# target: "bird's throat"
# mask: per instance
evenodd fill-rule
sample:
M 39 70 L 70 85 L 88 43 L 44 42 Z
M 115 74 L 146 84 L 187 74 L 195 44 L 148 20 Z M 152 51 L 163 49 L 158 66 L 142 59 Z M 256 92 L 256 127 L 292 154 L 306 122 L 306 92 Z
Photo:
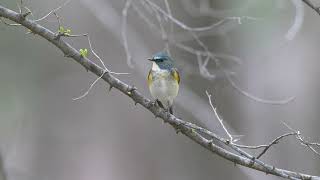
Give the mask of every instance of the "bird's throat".
M 160 71 L 161 70 L 159 66 L 154 62 L 152 64 L 152 70 L 155 71 Z

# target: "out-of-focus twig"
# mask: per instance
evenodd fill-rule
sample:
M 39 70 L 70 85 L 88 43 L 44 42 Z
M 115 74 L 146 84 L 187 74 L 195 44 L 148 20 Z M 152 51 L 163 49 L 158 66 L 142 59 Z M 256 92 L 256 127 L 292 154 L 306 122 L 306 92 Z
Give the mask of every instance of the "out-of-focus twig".
M 43 20 L 50 16 L 52 14 L 56 12 L 62 8 L 63 7 L 67 5 L 71 0 L 67 0 L 67 1 L 60 6 L 59 6 L 56 8 L 52 10 L 45 15 L 40 18 L 33 20 L 36 22 L 42 21 Z
M 293 40 L 302 27 L 304 19 L 304 11 L 303 2 L 302 4 L 301 0 L 291 0 L 293 5 L 295 6 L 295 12 L 296 10 L 294 21 L 292 25 L 287 32 L 285 36 L 286 39 L 289 40 Z
M 208 26 L 198 27 L 191 27 L 185 24 L 177 19 L 173 17 L 169 14 L 167 13 L 161 8 L 153 2 L 149 0 L 143 0 L 146 2 L 151 6 L 156 9 L 162 14 L 168 18 L 174 23 L 183 29 L 190 31 L 195 31 L 193 32 L 202 31 L 207 31 L 211 29 L 220 25 L 226 21 L 231 20 L 235 20 L 240 24 L 242 24 L 242 20 L 244 19 L 251 20 L 258 20 L 258 18 L 250 17 L 251 16 L 233 17 L 226 17 L 219 21 L 212 24 Z
M 129 67 L 133 68 L 132 56 L 129 50 L 128 44 L 127 31 L 127 26 L 128 10 L 130 8 L 132 1 L 133 0 L 126 0 L 125 6 L 124 7 L 122 11 L 122 24 L 121 31 L 123 43 L 125 50 L 125 51 L 127 58 L 127 63 Z

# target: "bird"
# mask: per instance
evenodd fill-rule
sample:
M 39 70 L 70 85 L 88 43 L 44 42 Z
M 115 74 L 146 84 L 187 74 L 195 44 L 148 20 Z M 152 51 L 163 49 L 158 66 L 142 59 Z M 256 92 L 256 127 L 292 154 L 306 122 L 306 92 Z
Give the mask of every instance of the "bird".
M 159 52 L 154 54 L 152 58 L 147 59 L 153 63 L 147 77 L 147 81 L 151 96 L 155 99 L 155 103 L 167 111 L 171 114 L 173 114 L 173 104 L 174 100 L 178 94 L 179 91 L 180 77 L 179 73 L 176 67 L 175 67 L 173 59 L 165 52 Z

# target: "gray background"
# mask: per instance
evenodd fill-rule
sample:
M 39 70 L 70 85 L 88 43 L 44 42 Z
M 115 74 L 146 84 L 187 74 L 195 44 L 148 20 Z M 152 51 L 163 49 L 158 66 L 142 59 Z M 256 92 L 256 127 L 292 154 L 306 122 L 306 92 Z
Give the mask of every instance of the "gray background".
M 9 180 L 104 180 L 109 179 L 122 180 L 173 179 L 177 180 L 210 179 L 278 179 L 278 178 L 238 166 L 219 157 L 205 150 L 184 136 L 176 134 L 174 130 L 140 106 L 135 106 L 132 101 L 115 90 L 108 93 L 106 83 L 99 81 L 86 97 L 77 101 L 71 100 L 83 94 L 96 77 L 68 58 L 64 58 L 62 53 L 46 41 L 35 35 L 26 34 L 26 29 L 19 27 L 10 27 L 0 24 L 0 145 L 5 171 Z M 214 104 L 233 134 L 243 135 L 241 143 L 251 145 L 266 143 L 289 130 L 280 122 L 285 121 L 315 141 L 320 141 L 319 100 L 319 43 L 320 17 L 305 6 L 303 26 L 292 41 L 285 40 L 285 35 L 294 21 L 295 7 L 290 0 L 257 1 L 211 0 L 211 6 L 218 10 L 241 7 L 249 3 L 250 7 L 243 11 L 232 10 L 229 16 L 245 16 L 260 17 L 255 21 L 245 21 L 240 25 L 233 21 L 225 29 L 214 31 L 199 35 L 212 51 L 236 56 L 242 59 L 242 64 L 238 65 L 231 61 L 222 61 L 226 69 L 236 73 L 234 80 L 241 88 L 259 97 L 270 99 L 283 99 L 293 96 L 297 97 L 293 102 L 280 106 L 262 104 L 247 98 L 231 87 L 219 69 L 210 61 L 209 71 L 217 76 L 213 81 L 200 76 L 197 61 L 195 56 L 172 47 L 171 52 L 181 72 L 181 90 L 176 103 L 176 112 L 177 116 L 204 126 L 221 135 L 225 136 L 212 113 L 204 90 L 213 93 Z M 120 79 L 127 83 L 135 85 L 140 91 L 150 97 L 146 84 L 146 77 L 150 64 L 145 60 L 156 52 L 164 48 L 164 44 L 160 37 L 142 21 L 134 11 L 129 10 L 128 23 L 129 48 L 132 53 L 135 68 L 128 67 L 121 37 L 121 12 L 125 1 L 107 0 L 73 0 L 59 12 L 64 26 L 71 28 L 74 33 L 89 33 L 95 49 L 110 69 L 117 72 L 129 72 L 131 75 L 118 75 Z M 293 138 L 288 138 L 268 151 L 263 160 L 278 167 L 320 176 L 320 158 L 302 146 Z M 179 1 L 170 1 L 174 17 L 193 27 L 208 25 L 220 19 L 207 16 L 193 17 Z M 34 16 L 40 17 L 65 2 L 60 0 L 27 0 L 26 5 L 33 10 Z M 198 48 L 184 31 L 175 26 L 173 36 L 183 43 Z M 67 40 L 77 49 L 90 47 L 85 38 L 75 38 Z M 56 19 L 52 16 L 41 24 L 55 31 L 57 27 Z M 15 0 L 0 0 L 0 5 L 17 10 Z M 198 8 L 199 2 L 190 2 Z M 156 1 L 163 8 L 163 1 Z M 93 58 L 91 52 L 88 57 Z

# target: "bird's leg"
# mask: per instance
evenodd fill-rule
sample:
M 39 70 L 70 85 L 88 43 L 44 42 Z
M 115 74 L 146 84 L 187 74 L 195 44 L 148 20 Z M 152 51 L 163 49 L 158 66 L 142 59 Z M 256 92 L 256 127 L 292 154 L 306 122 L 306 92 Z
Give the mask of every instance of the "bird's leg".
M 153 106 L 157 106 L 161 108 L 164 108 L 162 103 L 157 99 L 156 100 L 151 102 Z
M 173 108 L 172 101 L 170 104 L 170 101 L 167 101 L 167 107 L 168 107 L 167 111 L 171 114 L 173 115 Z
M 155 102 L 158 106 L 164 109 L 165 109 L 162 103 L 160 103 L 162 102 L 157 99 L 155 101 Z
M 169 109 L 169 113 L 173 115 L 173 106 L 170 106 Z

